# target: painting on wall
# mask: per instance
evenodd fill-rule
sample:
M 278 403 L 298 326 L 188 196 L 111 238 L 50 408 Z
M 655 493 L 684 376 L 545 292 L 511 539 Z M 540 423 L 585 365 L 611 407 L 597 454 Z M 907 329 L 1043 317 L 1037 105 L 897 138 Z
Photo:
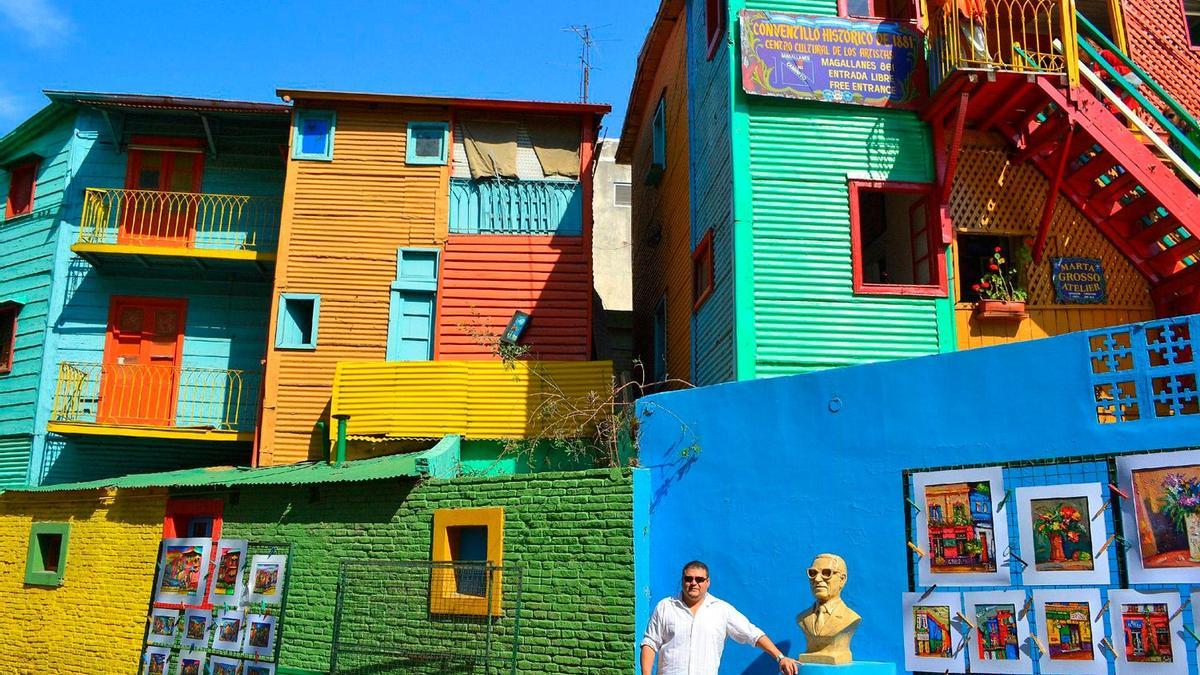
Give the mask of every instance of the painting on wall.
M 287 555 L 254 555 L 251 562 L 249 602 L 253 604 L 262 602 L 269 603 L 277 603 L 281 602 L 286 571 Z
M 276 671 L 274 664 L 261 662 L 246 662 L 245 667 L 244 675 L 275 675 Z
M 205 675 L 206 671 L 204 666 L 206 654 L 201 651 L 184 651 L 180 652 L 177 670 L 178 675 Z
M 200 604 L 204 597 L 208 571 L 211 540 L 199 538 L 187 539 L 164 539 L 161 547 L 155 602 L 166 604 Z
M 1038 650 L 1038 661 L 1042 672 L 1068 674 L 1088 674 L 1107 671 L 1107 658 L 1100 650 L 1098 643 L 1104 637 L 1104 629 L 1099 614 L 1102 606 L 1099 589 L 1038 589 L 1033 592 L 1035 618 L 1038 634 L 1044 637 L 1041 643 L 1047 651 Z
M 145 649 L 142 659 L 142 675 L 167 675 L 171 652 L 170 647 L 150 646 Z
M 275 630 L 276 626 L 274 615 L 252 614 L 247 614 L 246 619 L 244 653 L 251 656 L 260 657 L 273 657 L 274 653 Z
M 965 660 L 963 655 L 961 627 L 955 623 L 962 611 L 961 597 L 956 593 L 933 592 L 929 593 L 906 593 L 903 597 L 905 668 L 911 671 L 965 673 Z
M 1025 591 L 965 592 L 964 597 L 965 614 L 974 624 L 974 628 L 970 633 L 971 649 L 970 656 L 972 673 L 984 673 L 1018 674 L 1032 672 L 1027 622 L 1020 614 L 1026 603 Z
M 1122 499 L 1122 516 L 1125 535 L 1131 545 L 1127 551 L 1130 583 L 1200 583 L 1200 451 L 1177 452 L 1124 456 L 1116 458 L 1119 486 L 1129 499 Z
M 207 645 L 209 627 L 212 616 L 210 610 L 198 610 L 192 609 L 186 611 L 183 618 L 181 632 L 181 644 L 185 647 L 204 649 Z
M 209 596 L 209 603 L 215 606 L 236 605 L 241 601 L 244 592 L 243 573 L 247 560 L 248 541 L 242 540 L 223 539 L 218 542 L 216 562 L 213 581 Z
M 241 675 L 240 672 L 242 661 L 227 657 L 213 655 L 209 657 L 209 665 L 211 675 Z
M 919 558 L 919 585 L 952 584 L 961 586 L 1004 585 L 1009 584 L 1010 572 L 1002 558 L 1009 545 L 1006 517 L 996 511 L 1005 494 L 1002 470 L 998 467 L 919 473 L 912 475 L 914 500 L 922 511 L 918 515 L 917 539 L 925 554 Z
M 151 612 L 146 640 L 148 644 L 172 646 L 175 641 L 177 627 L 179 620 L 180 611 L 176 609 L 168 609 L 154 608 Z
M 1029 565 L 1023 569 L 1023 582 L 1029 585 L 1105 585 L 1110 583 L 1110 546 L 1098 555 L 1110 535 L 1101 510 L 1103 503 L 1103 487 L 1098 483 L 1019 488 L 1015 492 L 1021 557 Z
M 213 649 L 236 652 L 241 651 L 242 643 L 242 636 L 245 620 L 244 612 L 240 610 L 226 610 L 218 612 L 214 624 L 214 633 L 212 645 Z
M 1108 612 L 1113 645 L 1117 656 L 1117 671 L 1119 675 L 1139 675 L 1144 673 L 1183 674 L 1188 672 L 1185 642 L 1180 634 L 1182 630 L 1182 616 L 1177 614 L 1182 602 L 1178 591 L 1139 591 L 1127 589 L 1109 590 L 1110 607 Z

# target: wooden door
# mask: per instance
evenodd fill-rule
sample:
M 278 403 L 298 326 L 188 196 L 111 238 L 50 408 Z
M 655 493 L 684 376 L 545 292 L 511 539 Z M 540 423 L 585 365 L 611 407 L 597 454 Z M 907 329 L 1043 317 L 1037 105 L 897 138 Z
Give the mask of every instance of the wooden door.
M 187 247 L 194 241 L 198 201 L 201 183 L 203 167 L 203 155 L 199 150 L 199 144 L 189 139 L 153 139 L 136 137 L 128 153 L 126 188 L 131 191 L 126 196 L 117 243 L 146 246 Z
M 130 424 L 152 426 L 173 426 L 179 381 L 186 300 L 137 297 L 114 297 L 111 302 L 109 322 L 100 387 L 101 393 L 96 420 L 102 424 Z

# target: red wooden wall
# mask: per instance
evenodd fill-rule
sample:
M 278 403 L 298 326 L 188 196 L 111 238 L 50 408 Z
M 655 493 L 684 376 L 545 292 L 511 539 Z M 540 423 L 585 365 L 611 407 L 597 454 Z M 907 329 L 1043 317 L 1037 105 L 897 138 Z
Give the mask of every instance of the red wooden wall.
M 1130 56 L 1157 81 L 1195 117 L 1200 117 L 1200 86 L 1200 48 L 1191 47 L 1182 10 L 1181 0 L 1124 0 L 1123 4 Z

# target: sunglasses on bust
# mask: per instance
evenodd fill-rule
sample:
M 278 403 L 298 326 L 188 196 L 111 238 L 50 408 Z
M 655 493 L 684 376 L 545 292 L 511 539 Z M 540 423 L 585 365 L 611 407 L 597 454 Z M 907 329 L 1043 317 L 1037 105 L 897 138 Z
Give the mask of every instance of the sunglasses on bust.
M 826 580 L 830 579 L 835 574 L 839 574 L 840 571 L 830 568 L 816 569 L 818 568 L 809 568 L 807 571 L 810 579 L 815 579 L 819 576 Z
M 708 580 L 707 577 L 701 576 L 689 576 L 685 575 L 683 578 L 684 583 L 695 583 L 700 584 L 705 582 Z

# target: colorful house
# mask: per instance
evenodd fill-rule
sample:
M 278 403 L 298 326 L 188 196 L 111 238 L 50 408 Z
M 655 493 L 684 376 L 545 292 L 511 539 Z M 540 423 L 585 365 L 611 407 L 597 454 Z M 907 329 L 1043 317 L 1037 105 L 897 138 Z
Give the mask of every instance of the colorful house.
M 974 348 L 1195 311 L 1198 220 L 1195 121 L 1200 112 L 1194 91 L 1200 71 L 1184 11 L 1176 0 L 1101 0 L 1073 3 L 1057 0 L 982 3 L 978 17 L 964 16 L 955 3 L 737 0 L 722 2 L 663 0 L 640 55 L 617 159 L 632 162 L 636 351 L 655 373 L 706 384 Z M 1023 299 L 1020 307 L 982 302 L 995 295 Z M 858 44 L 883 45 L 860 54 Z
M 278 234 L 284 171 L 280 148 L 287 138 L 287 107 L 275 104 L 174 97 L 49 91 L 50 105 L 0 140 L 0 187 L 8 204 L 2 228 L 6 273 L 0 276 L 0 342 L 6 345 L 0 370 L 0 405 L 6 411 L 0 424 L 0 474 L 6 485 L 72 481 L 142 470 L 248 462 L 257 427 L 266 318 Z
M 1052 658 L 1071 659 L 1091 659 L 1093 651 L 1092 623 L 1089 614 L 1089 609 L 1086 604 L 1074 603 L 1048 603 L 1046 607 L 1046 619 L 1048 630 L 1048 647 Z
M 262 427 L 256 462 L 264 466 L 321 458 L 329 450 L 339 421 L 344 419 L 351 454 L 378 454 L 428 445 L 448 434 L 464 435 L 464 460 L 495 469 L 500 440 L 527 438 L 538 401 L 552 391 L 571 398 L 610 389 L 611 363 L 592 360 L 591 174 L 595 136 L 605 105 L 279 90 L 294 105 L 278 269 L 273 292 Z
M 1131 662 L 1171 662 L 1172 652 L 1170 618 L 1165 604 L 1137 604 L 1121 606 L 1121 623 L 1127 660 Z

